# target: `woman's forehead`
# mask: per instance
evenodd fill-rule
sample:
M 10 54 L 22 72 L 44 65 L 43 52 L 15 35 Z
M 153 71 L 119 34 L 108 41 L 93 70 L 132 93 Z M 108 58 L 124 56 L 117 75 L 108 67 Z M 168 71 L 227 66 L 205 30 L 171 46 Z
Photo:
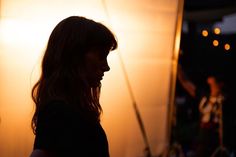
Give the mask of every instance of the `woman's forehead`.
M 106 47 L 97 47 L 90 50 L 94 52 L 94 53 L 98 53 L 100 55 L 108 55 L 110 51 L 110 49 Z
M 110 52 L 109 49 L 106 49 L 98 48 L 96 49 L 92 49 L 87 52 L 87 54 L 94 54 L 100 56 L 106 57 L 109 53 Z

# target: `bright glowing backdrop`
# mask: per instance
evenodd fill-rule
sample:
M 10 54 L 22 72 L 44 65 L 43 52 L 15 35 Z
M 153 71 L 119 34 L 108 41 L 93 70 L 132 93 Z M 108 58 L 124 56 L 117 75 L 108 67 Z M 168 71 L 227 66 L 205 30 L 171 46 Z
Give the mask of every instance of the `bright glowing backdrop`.
M 113 30 L 117 37 L 119 45 L 118 51 L 110 53 L 108 60 L 112 70 L 106 74 L 102 83 L 101 103 L 103 107 L 102 124 L 107 133 L 110 147 L 110 152 L 112 157 L 134 157 L 143 155 L 144 144 L 132 104 L 132 102 L 120 63 L 118 55 L 122 56 L 136 102 L 144 122 L 151 148 L 152 154 L 157 155 L 163 152 L 168 144 L 168 115 L 171 111 L 170 105 L 172 101 L 176 68 L 176 63 L 178 54 L 182 14 L 181 5 L 183 4 L 183 0 L 105 0 L 49 0 L 0 0 L 0 93 L 0 157 L 24 157 L 28 156 L 32 149 L 34 136 L 30 127 L 30 123 L 33 112 L 33 104 L 30 95 L 31 89 L 38 77 L 39 73 L 41 58 L 51 32 L 57 23 L 66 17 L 73 15 L 84 16 L 103 23 Z

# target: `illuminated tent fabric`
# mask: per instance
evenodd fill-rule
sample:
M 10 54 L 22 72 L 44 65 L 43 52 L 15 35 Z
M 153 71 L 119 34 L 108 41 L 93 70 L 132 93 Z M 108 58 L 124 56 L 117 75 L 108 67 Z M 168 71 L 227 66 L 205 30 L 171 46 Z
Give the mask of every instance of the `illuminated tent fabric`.
M 107 0 L 43 0 L 39 1 L 23 0 L 1 0 L 0 37 L 0 114 L 1 121 L 0 126 L 0 157 L 23 157 L 28 156 L 32 149 L 34 136 L 30 127 L 30 123 L 33 112 L 33 104 L 30 96 L 31 88 L 39 76 L 40 60 L 48 39 L 50 33 L 56 24 L 64 18 L 73 15 L 84 16 L 103 23 L 113 30 L 117 37 L 119 45 L 118 51 L 110 53 L 108 60 L 111 68 L 110 72 L 106 73 L 102 85 L 101 102 L 103 109 L 102 124 L 108 136 L 110 151 L 112 157 L 123 157 L 142 156 L 145 146 L 132 103 L 132 99 L 127 85 L 127 81 L 123 74 L 125 69 L 126 70 L 133 95 L 143 120 L 151 150 L 153 155 L 157 155 L 163 153 L 168 144 L 169 118 L 171 111 L 171 104 L 173 100 L 173 92 L 180 36 L 180 32 L 182 15 L 181 16 L 183 1 L 181 0 Z M 124 64 L 124 70 L 121 66 L 121 60 Z

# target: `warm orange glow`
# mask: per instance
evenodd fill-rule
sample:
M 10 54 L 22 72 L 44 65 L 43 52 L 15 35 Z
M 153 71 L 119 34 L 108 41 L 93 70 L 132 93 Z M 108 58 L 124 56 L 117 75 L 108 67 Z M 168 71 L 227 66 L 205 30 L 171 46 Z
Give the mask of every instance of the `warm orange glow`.
M 230 44 L 226 43 L 224 46 L 224 49 L 228 51 L 229 49 L 230 51 Z
M 172 65 L 176 65 L 180 41 L 180 31 L 176 31 L 175 22 L 180 20 L 181 16 L 177 18 L 177 3 L 184 0 L 168 1 L 164 0 L 154 1 L 142 1 L 133 6 L 133 1 L 119 0 L 107 1 L 107 9 L 109 13 L 110 23 L 102 5 L 101 1 L 78 0 L 80 1 L 68 0 L 33 1 L 27 0 L 1 0 L 0 37 L 0 84 L 0 103 L 1 107 L 0 114 L 1 121 L 0 126 L 0 157 L 28 156 L 32 149 L 34 137 L 30 128 L 30 122 L 33 112 L 33 104 L 30 96 L 31 88 L 39 76 L 41 57 L 46 46 L 49 35 L 56 24 L 63 18 L 73 15 L 84 16 L 103 23 L 111 28 L 117 36 L 119 48 L 120 52 L 113 52 L 109 55 L 108 60 L 111 70 L 106 74 L 102 82 L 101 103 L 104 113 L 102 116 L 102 124 L 107 134 L 109 142 L 111 156 L 117 157 L 124 156 L 142 156 L 143 152 L 143 140 L 139 128 L 122 70 L 119 59 L 118 54 L 122 54 L 131 85 L 139 108 L 147 130 L 147 135 L 150 140 L 151 149 L 154 156 L 158 156 L 167 145 L 166 131 L 167 125 L 168 106 L 170 103 L 171 78 L 170 74 L 174 71 Z
M 220 28 L 216 27 L 215 29 L 214 27 L 214 33 L 217 34 L 217 35 L 221 33 L 221 32 Z
M 219 45 L 219 41 L 217 40 L 213 40 L 213 44 L 214 46 L 218 46 Z
M 206 30 L 202 30 L 202 36 L 207 37 L 208 35 L 208 31 Z

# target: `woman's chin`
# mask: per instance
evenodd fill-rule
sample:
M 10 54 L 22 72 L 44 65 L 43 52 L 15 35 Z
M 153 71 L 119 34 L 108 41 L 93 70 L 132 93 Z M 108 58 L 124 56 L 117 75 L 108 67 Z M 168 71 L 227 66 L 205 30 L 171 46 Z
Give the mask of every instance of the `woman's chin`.
M 95 82 L 91 82 L 90 85 L 92 87 L 100 87 L 101 85 L 101 81 L 93 81 Z

